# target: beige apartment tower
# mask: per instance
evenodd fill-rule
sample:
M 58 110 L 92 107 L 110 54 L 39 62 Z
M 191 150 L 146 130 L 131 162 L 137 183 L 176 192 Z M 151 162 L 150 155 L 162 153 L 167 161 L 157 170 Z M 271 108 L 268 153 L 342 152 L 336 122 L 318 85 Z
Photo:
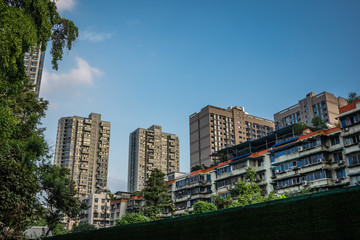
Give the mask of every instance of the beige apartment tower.
M 132 192 L 141 190 L 145 187 L 145 183 L 152 170 L 156 168 L 160 169 L 163 173 L 167 174 L 179 171 L 179 140 L 176 135 L 162 132 L 162 126 L 154 125 L 147 129 L 138 128 L 130 134 L 129 141 L 129 151 L 128 174 L 128 192 Z
M 41 82 L 43 68 L 45 55 L 45 52 L 40 49 L 39 47 L 35 46 L 32 52 L 29 52 L 25 53 L 24 59 L 25 71 L 26 75 L 30 78 L 30 83 L 34 85 L 34 89 L 33 90 L 37 93 L 35 94 L 39 95 Z
M 88 118 L 75 116 L 71 117 L 64 117 L 59 120 L 55 156 L 55 165 L 62 166 L 70 169 L 71 175 L 76 184 L 79 199 L 80 198 L 90 194 L 98 193 L 102 192 L 107 185 L 108 165 L 109 157 L 110 123 L 101 120 L 101 114 L 91 113 Z
M 192 114 L 189 118 L 190 126 L 190 167 L 199 166 L 211 166 L 214 160 L 210 155 L 221 149 L 265 136 L 274 130 L 274 121 L 250 115 L 246 113 L 243 107 L 236 106 L 225 109 L 208 105 L 202 109 L 199 113 Z
M 306 98 L 299 100 L 297 104 L 287 108 L 279 112 L 274 114 L 274 118 L 276 129 L 278 129 L 294 124 L 298 122 L 302 122 L 310 125 L 313 118 L 317 116 L 321 117 L 324 121 L 326 123 L 333 125 L 339 121 L 336 119 L 339 115 L 339 108 L 343 106 L 347 105 L 347 100 L 342 97 L 336 97 L 332 94 L 327 92 L 323 92 L 319 94 L 315 94 L 314 92 L 311 92 L 306 95 Z

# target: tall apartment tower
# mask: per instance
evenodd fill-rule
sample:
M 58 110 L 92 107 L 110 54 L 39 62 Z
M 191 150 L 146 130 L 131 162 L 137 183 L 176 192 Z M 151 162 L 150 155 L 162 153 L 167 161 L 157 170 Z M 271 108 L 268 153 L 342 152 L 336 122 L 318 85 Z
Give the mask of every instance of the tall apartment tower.
M 129 153 L 128 176 L 128 192 L 132 192 L 141 190 L 145 187 L 145 183 L 152 170 L 156 168 L 160 169 L 163 173 L 167 174 L 179 171 L 179 140 L 176 135 L 162 132 L 162 126 L 154 125 L 147 129 L 138 128 L 130 134 L 129 141 Z
M 110 122 L 102 121 L 101 114 L 91 113 L 88 118 L 75 116 L 71 117 L 64 117 L 59 120 L 58 127 L 56 147 L 55 158 L 55 165 L 63 166 L 70 169 L 71 175 L 76 184 L 78 195 L 79 198 L 95 193 L 100 193 L 107 185 L 108 166 L 109 156 L 110 126 Z
M 313 92 L 311 92 L 306 95 L 306 98 L 299 100 L 298 103 L 279 112 L 274 114 L 274 118 L 276 129 L 280 129 L 280 128 L 294 124 L 298 122 L 302 122 L 310 125 L 313 118 L 317 116 L 321 117 L 324 121 L 326 123 L 333 125 L 337 122 L 339 122 L 335 119 L 339 116 L 339 108 L 343 106 L 347 105 L 347 100 L 342 97 L 336 97 L 332 94 L 327 92 L 323 92 L 317 95 Z
M 43 68 L 45 55 L 45 52 L 40 49 L 39 47 L 35 46 L 34 51 L 25 53 L 24 60 L 25 68 L 25 72 L 28 77 L 30 77 L 30 82 L 35 86 L 33 90 L 35 91 L 37 95 L 39 95 L 41 82 Z
M 202 109 L 199 113 L 192 114 L 189 118 L 190 126 L 190 167 L 199 166 L 211 166 L 214 160 L 210 155 L 219 150 L 226 147 L 236 145 L 246 141 L 253 140 L 265 136 L 274 130 L 274 121 L 250 115 L 246 113 L 243 107 L 236 106 L 225 109 L 208 105 Z

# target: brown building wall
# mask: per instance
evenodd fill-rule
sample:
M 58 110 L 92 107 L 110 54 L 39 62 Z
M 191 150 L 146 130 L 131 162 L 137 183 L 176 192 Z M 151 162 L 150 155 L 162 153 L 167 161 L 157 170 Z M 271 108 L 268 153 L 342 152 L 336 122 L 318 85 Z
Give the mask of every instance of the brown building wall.
M 272 120 L 262 118 L 250 115 L 244 112 L 244 108 L 238 107 L 230 107 L 226 109 L 208 105 L 202 109 L 199 113 L 194 113 L 189 117 L 190 137 L 190 167 L 193 167 L 197 165 L 202 166 L 202 165 L 209 166 L 215 161 L 210 155 L 216 151 L 226 147 L 231 146 L 250 140 L 256 139 L 266 135 L 274 130 L 274 124 Z

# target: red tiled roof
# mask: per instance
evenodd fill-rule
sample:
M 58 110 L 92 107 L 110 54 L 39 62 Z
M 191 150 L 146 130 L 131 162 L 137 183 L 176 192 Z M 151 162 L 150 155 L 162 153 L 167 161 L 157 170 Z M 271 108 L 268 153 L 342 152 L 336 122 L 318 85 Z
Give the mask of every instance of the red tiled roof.
M 340 108 L 339 109 L 339 113 L 341 114 L 347 112 L 356 108 L 356 103 L 359 103 L 360 101 L 360 99 L 359 99 L 355 101 L 354 102 Z

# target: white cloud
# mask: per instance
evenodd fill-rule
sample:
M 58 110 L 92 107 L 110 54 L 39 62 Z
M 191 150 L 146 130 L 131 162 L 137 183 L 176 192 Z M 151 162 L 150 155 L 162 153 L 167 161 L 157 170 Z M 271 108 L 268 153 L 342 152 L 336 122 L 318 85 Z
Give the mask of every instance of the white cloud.
M 79 35 L 79 39 L 84 40 L 86 40 L 94 42 L 100 42 L 105 40 L 111 38 L 113 34 L 111 33 L 97 33 L 93 31 L 81 31 Z
M 41 88 L 41 95 L 48 96 L 56 94 L 69 95 L 76 96 L 81 95 L 80 92 L 81 88 L 85 86 L 95 86 L 94 79 L 97 77 L 101 76 L 103 73 L 98 69 L 89 65 L 85 60 L 79 57 L 76 57 L 76 67 L 71 70 L 67 73 L 51 73 L 45 70 L 43 72 L 43 77 Z
M 70 11 L 74 9 L 77 3 L 76 0 L 54 0 L 57 6 L 57 8 L 59 12 L 66 11 Z

